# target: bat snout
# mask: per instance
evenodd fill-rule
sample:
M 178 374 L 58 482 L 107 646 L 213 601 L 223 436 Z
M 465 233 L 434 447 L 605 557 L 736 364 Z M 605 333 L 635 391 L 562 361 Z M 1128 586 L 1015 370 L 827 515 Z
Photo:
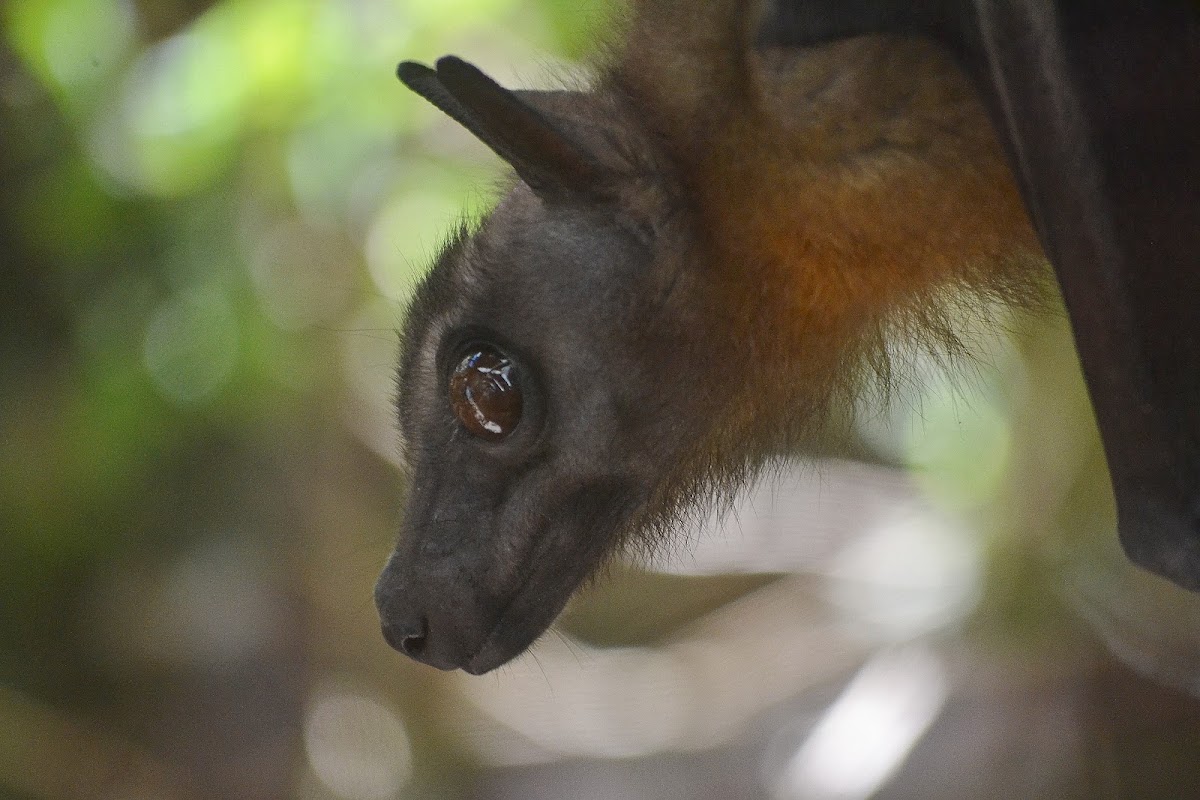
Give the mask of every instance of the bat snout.
M 500 509 L 486 508 L 450 515 L 440 524 L 431 523 L 436 514 L 411 505 L 397 547 L 374 587 L 383 637 L 392 648 L 417 661 L 442 670 L 461 669 L 470 674 L 482 674 L 498 667 L 524 652 L 551 624 L 586 577 L 597 568 L 611 548 L 618 530 L 641 501 L 643 493 L 627 480 L 604 474 L 551 483 L 528 482 L 512 493 Z M 460 509 L 468 505 L 453 498 L 442 502 Z
M 381 576 L 376 586 L 375 597 L 383 637 L 390 647 L 414 660 L 442 670 L 462 669 L 481 648 L 494 622 L 488 619 L 485 605 L 473 602 L 454 586 L 445 584 L 434 589 L 426 589 L 412 581 L 406 581 L 390 565 Z
M 384 639 L 392 648 L 416 660 L 420 660 L 422 655 L 425 651 L 428 640 L 428 621 L 426 617 L 414 614 L 405 618 L 393 619 L 381 618 L 381 626 Z

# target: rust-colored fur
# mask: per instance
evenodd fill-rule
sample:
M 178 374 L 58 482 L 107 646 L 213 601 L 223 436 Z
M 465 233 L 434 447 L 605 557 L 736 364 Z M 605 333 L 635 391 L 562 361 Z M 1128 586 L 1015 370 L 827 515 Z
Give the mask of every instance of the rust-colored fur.
M 672 155 L 707 235 L 708 258 L 723 289 L 727 320 L 748 346 L 772 356 L 750 360 L 780 373 L 780 403 L 808 382 L 811 405 L 862 378 L 857 365 L 886 358 L 879 349 L 891 327 L 922 335 L 934 346 L 959 349 L 943 319 L 942 302 L 953 296 L 1033 302 L 1045 273 L 1038 244 L 1002 152 L 975 91 L 948 54 L 931 40 L 893 36 L 865 36 L 808 49 L 755 49 L 752 42 L 760 13 L 758 3 L 742 0 L 695 4 L 666 0 L 640 0 L 632 10 L 623 37 L 625 45 L 606 68 L 602 83 L 628 94 Z M 759 392 L 772 383 L 768 376 L 755 383 Z
M 583 91 L 509 92 L 461 59 L 443 58 L 435 69 L 402 64 L 401 79 L 471 130 L 511 164 L 518 178 L 480 227 L 453 240 L 415 296 L 405 328 L 398 405 L 414 476 L 399 545 L 378 587 L 377 601 L 392 645 L 437 667 L 488 671 L 524 649 L 550 622 L 578 585 L 620 549 L 655 549 L 692 514 L 725 501 L 753 475 L 812 440 L 834 406 L 876 377 L 885 389 L 892 375 L 889 344 L 914 339 L 954 356 L 965 351 L 954 331 L 954 310 L 995 300 L 1028 301 L 1044 275 L 1033 233 L 980 103 L 947 55 L 932 43 L 897 37 L 862 37 L 810 48 L 764 49 L 754 46 L 760 11 L 754 0 L 638 0 L 594 87 Z M 447 369 L 479 346 L 507 355 L 527 411 L 506 439 L 481 442 L 447 404 Z

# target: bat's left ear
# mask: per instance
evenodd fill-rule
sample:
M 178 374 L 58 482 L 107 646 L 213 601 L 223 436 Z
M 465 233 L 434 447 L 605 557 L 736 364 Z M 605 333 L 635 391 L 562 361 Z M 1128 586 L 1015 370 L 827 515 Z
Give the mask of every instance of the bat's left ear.
M 438 59 L 435 70 L 414 62 L 402 62 L 396 72 L 401 81 L 467 129 L 511 165 L 521 179 L 540 195 L 595 194 L 606 184 L 606 171 L 584 142 L 570 134 L 542 113 L 525 102 L 515 93 L 502 87 L 475 66 L 454 56 Z

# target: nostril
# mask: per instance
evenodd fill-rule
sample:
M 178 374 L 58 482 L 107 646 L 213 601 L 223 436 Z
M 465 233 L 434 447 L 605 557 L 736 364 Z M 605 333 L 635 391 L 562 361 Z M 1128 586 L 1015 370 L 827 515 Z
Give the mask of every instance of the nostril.
M 382 629 L 384 638 L 391 647 L 414 659 L 418 659 L 425 648 L 428 635 L 428 627 L 427 620 L 423 617 L 419 619 L 399 622 L 383 622 Z
M 403 637 L 401 641 L 401 650 L 407 655 L 415 659 L 419 657 L 425 648 L 427 637 L 427 633 L 423 630 Z

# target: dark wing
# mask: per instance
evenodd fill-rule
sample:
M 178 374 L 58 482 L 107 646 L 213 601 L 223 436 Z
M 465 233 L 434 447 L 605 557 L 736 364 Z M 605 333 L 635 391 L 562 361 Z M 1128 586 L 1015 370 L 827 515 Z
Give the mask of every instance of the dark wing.
M 938 37 L 955 51 L 979 87 L 1006 148 L 1032 218 L 1058 276 L 1106 452 L 1118 509 L 1121 542 L 1131 560 L 1189 589 L 1200 590 L 1200 5 L 1192 0 L 778 0 L 768 14 L 762 39 L 783 44 L 807 44 L 866 32 L 909 31 Z

